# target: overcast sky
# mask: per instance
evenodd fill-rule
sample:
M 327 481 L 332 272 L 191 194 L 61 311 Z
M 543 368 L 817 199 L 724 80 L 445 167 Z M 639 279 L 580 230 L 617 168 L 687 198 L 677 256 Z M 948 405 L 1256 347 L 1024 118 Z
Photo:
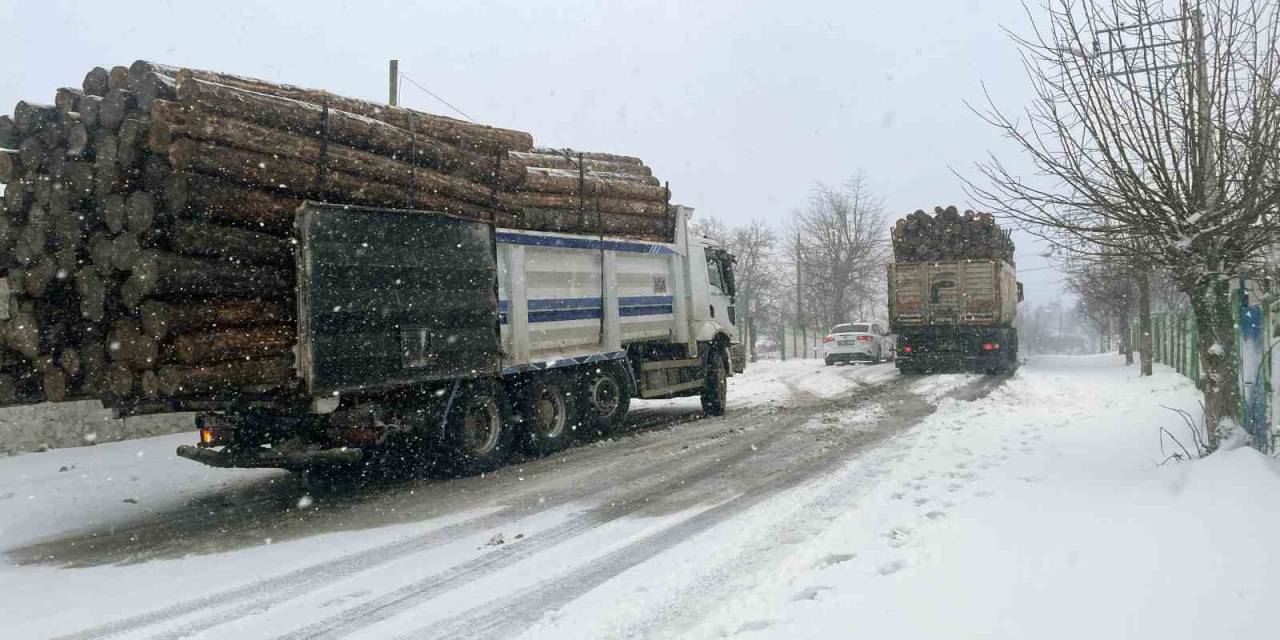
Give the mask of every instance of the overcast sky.
M 1022 4 L 1013 0 L 774 2 L 683 1 L 675 2 L 296 1 L 252 2 L 85 2 L 0 0 L 6 33 L 0 39 L 0 106 L 25 98 L 50 102 L 57 86 L 77 86 L 91 66 L 127 65 L 138 58 L 260 77 L 380 101 L 387 99 L 387 59 L 399 57 L 402 71 L 479 122 L 529 131 L 539 144 L 637 155 L 672 185 L 673 199 L 733 225 L 756 217 L 779 223 L 789 210 L 802 205 L 814 180 L 835 183 L 862 169 L 894 217 L 939 204 L 965 205 L 964 193 L 950 168 L 971 174 L 973 162 L 993 150 L 1018 167 L 1016 153 L 962 104 L 982 100 L 982 82 L 1001 105 L 1017 109 L 1030 98 L 1014 47 L 1000 27 L 1024 28 Z M 1046 264 L 1031 242 L 1021 239 L 1018 260 L 1030 300 L 1044 303 L 1060 297 L 1056 271 L 1031 269 Z M 401 94 L 405 106 L 457 116 L 417 87 L 405 85 Z

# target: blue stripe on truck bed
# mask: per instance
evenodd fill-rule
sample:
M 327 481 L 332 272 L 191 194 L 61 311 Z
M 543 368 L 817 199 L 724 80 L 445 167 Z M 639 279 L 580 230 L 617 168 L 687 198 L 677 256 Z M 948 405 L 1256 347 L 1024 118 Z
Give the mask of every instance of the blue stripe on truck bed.
M 585 298 L 541 299 L 528 301 L 530 323 L 548 322 L 600 318 L 602 311 L 602 300 L 597 297 Z M 619 298 L 619 314 L 623 317 L 658 315 L 668 315 L 673 313 L 673 296 L 624 296 Z M 500 322 L 506 325 L 509 308 L 509 300 L 499 300 Z

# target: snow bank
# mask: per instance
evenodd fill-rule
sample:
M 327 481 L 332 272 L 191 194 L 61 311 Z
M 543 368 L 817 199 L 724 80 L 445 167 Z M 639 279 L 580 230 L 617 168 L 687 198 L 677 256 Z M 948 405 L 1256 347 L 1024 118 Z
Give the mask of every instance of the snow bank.
M 39 451 L 50 448 L 81 446 L 194 430 L 192 414 L 171 414 L 115 419 L 112 413 L 95 400 L 52 404 L 48 403 L 0 408 L 0 454 L 10 454 L 26 451 Z
M 785 573 L 772 566 L 755 577 L 753 588 L 727 599 L 690 634 L 696 637 L 775 638 L 817 637 L 1148 638 L 1274 638 L 1272 597 L 1280 583 L 1280 555 L 1273 552 L 1280 535 L 1280 463 L 1249 449 L 1225 451 L 1200 461 L 1159 466 L 1158 430 L 1162 425 L 1177 432 L 1182 421 L 1161 405 L 1194 411 L 1199 397 L 1191 383 L 1162 366 L 1153 378 L 1140 379 L 1116 357 L 1038 358 L 985 400 L 970 402 L 943 400 L 938 412 L 901 441 L 902 459 L 854 505 L 788 558 Z

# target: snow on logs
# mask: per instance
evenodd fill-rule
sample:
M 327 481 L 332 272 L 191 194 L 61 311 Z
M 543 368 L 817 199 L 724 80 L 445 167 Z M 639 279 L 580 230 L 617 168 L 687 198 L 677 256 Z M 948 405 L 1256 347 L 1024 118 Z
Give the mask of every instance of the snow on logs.
M 932 216 L 920 209 L 897 221 L 891 233 L 895 262 L 925 262 L 957 260 L 1001 259 L 1013 263 L 1014 246 L 1007 232 L 999 227 L 990 213 L 966 211 L 962 214 L 953 206 L 935 208 Z
M 129 66 L 95 67 L 86 73 L 80 86 L 57 88 L 50 104 L 22 100 L 0 120 L 0 182 L 6 185 L 0 207 L 0 296 L 7 298 L 0 319 L 0 404 L 96 398 L 109 405 L 152 410 L 256 397 L 278 397 L 296 386 L 293 351 L 297 341 L 293 222 L 298 206 L 305 200 L 437 211 L 515 228 L 616 235 L 664 242 L 674 237 L 667 190 L 640 159 L 616 154 L 537 147 L 529 134 L 242 76 L 139 61 Z

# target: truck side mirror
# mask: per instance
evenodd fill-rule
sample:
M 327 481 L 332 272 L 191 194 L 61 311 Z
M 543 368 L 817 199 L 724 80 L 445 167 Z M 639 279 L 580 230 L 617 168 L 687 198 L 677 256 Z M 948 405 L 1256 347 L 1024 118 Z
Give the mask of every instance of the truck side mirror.
M 1024 292 L 1023 283 L 1017 281 L 1017 301 L 1020 303 L 1024 301 Z

